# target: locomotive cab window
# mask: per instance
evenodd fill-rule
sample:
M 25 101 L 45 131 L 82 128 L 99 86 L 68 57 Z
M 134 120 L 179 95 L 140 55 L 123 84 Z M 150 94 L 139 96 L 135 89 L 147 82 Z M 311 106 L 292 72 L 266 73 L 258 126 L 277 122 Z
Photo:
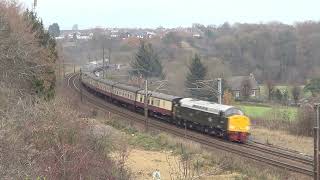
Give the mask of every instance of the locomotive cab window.
M 226 117 L 234 115 L 244 115 L 242 111 L 238 109 L 234 108 L 230 108 L 232 109 L 228 109 L 225 113 L 225 115 Z

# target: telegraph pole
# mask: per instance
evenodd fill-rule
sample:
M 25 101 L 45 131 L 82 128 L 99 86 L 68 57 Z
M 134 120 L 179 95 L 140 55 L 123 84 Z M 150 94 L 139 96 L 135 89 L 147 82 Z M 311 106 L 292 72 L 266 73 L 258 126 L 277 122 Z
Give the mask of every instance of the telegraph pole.
M 218 103 L 221 104 L 222 104 L 222 79 L 221 78 L 217 78 L 218 86 Z
M 103 78 L 105 78 L 105 48 L 103 43 L 103 50 L 102 48 L 103 52 Z
M 111 62 L 111 48 L 109 46 L 108 51 L 108 56 L 109 60 L 108 58 L 108 64 L 112 63 Z
M 144 107 L 145 123 L 145 129 L 147 133 L 148 129 L 148 81 L 146 77 L 145 84 L 145 94 L 144 103 Z
M 81 84 L 82 80 L 82 71 L 80 68 L 80 87 L 79 85 L 80 91 L 80 97 L 82 103 L 83 101 L 82 88 L 82 82 Z
M 316 110 L 316 117 L 314 131 L 314 180 L 319 180 L 320 178 L 319 171 L 320 173 L 319 158 L 319 154 L 320 136 L 319 126 L 320 126 L 319 114 L 319 110 L 320 104 L 318 103 L 314 106 Z
M 37 5 L 37 0 L 34 0 L 33 4 L 32 5 L 32 12 L 35 13 L 35 9 Z

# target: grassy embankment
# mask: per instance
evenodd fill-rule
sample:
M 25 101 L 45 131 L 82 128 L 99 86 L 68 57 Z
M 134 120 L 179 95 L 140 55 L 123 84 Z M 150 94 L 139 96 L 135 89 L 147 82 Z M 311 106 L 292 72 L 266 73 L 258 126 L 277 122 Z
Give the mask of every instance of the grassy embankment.
M 101 122 L 112 126 L 128 135 L 128 141 L 132 150 L 128 157 L 129 167 L 138 170 L 138 172 L 134 173 L 138 180 L 141 174 L 148 175 L 151 173 L 142 172 L 142 170 L 137 167 L 140 166 L 138 160 L 144 160 L 143 164 L 148 164 L 156 167 L 148 167 L 148 169 L 160 169 L 163 175 L 170 176 L 168 179 L 191 179 L 200 175 L 202 179 L 287 179 L 293 177 L 299 179 L 307 179 L 307 177 L 280 170 L 272 167 L 266 166 L 238 156 L 223 151 L 215 150 L 209 150 L 203 147 L 198 143 L 169 135 L 162 132 L 157 132 L 143 133 L 138 131 L 132 127 L 128 127 L 128 123 L 115 115 L 109 121 L 104 118 L 99 118 Z M 167 158 L 161 160 L 161 158 L 151 159 L 137 157 L 137 153 L 144 152 L 146 156 L 151 158 L 153 154 L 158 156 L 160 152 L 165 153 Z M 184 177 L 183 171 L 191 172 L 189 173 L 188 178 Z M 173 162 L 172 159 L 176 159 Z M 162 166 L 167 166 L 166 168 Z
M 252 105 L 240 104 L 235 106 L 239 107 L 248 117 L 255 119 L 260 119 L 277 120 L 281 119 L 282 120 L 291 121 L 295 121 L 297 117 L 298 111 L 296 107 L 278 106 L 270 107 L 272 106 L 262 105 Z

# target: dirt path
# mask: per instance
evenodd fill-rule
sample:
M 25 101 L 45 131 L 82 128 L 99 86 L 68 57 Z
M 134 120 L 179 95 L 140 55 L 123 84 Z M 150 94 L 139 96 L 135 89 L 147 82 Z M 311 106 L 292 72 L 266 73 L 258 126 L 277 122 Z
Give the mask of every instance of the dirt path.
M 127 166 L 130 168 L 134 175 L 134 179 L 141 180 L 152 180 L 152 174 L 157 168 L 161 174 L 161 180 L 171 180 L 170 172 L 173 176 L 177 176 L 177 174 L 174 175 L 174 172 L 178 171 L 181 164 L 179 164 L 179 159 L 177 156 L 173 156 L 170 152 L 158 152 L 133 149 L 130 153 L 127 162 Z M 222 172 L 215 175 L 198 178 L 197 179 L 207 180 L 211 179 L 215 180 L 216 179 L 235 179 L 236 176 L 239 176 L 239 174 L 233 174 L 226 172 Z M 176 179 L 178 178 L 173 178 Z

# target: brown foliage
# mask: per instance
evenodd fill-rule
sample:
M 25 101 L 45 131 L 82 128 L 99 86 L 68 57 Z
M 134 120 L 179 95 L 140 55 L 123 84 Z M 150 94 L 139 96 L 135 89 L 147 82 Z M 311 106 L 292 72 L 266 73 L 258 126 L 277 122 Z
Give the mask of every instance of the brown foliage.
M 299 104 L 298 103 L 301 93 L 301 88 L 298 86 L 294 86 L 291 91 L 292 96 L 294 100 L 295 104 Z
M 297 123 L 294 123 L 292 128 L 290 129 L 292 133 L 299 135 L 312 136 L 313 134 L 313 129 L 315 122 L 316 115 L 315 111 L 311 105 L 305 105 L 301 107 L 300 107 L 298 111 L 298 118 L 296 122 Z
M 267 80 L 266 83 L 266 85 L 268 93 L 268 96 L 269 102 L 272 98 L 272 94 L 274 90 L 274 84 L 271 80 Z
M 117 164 L 110 159 L 108 153 L 112 145 L 112 141 L 103 135 L 98 136 L 92 129 L 91 125 L 84 119 L 78 118 L 79 114 L 68 106 L 68 102 L 60 100 L 56 100 L 52 102 L 41 102 L 35 103 L 32 101 L 26 102 L 21 100 L 14 106 L 7 108 L 7 113 L 1 116 L 3 125 L 0 131 L 1 136 L 0 145 L 0 158 L 1 162 L 0 169 L 0 177 L 5 178 L 9 177 L 19 179 L 30 177 L 34 178 L 39 177 L 45 177 L 49 179 L 85 179 L 89 178 L 98 179 L 116 179 L 120 178 L 124 179 L 128 178 L 127 171 L 123 166 L 126 156 L 122 156 L 120 167 L 121 171 L 116 168 Z M 125 154 L 127 147 L 120 151 Z
M 232 93 L 230 91 L 226 90 L 224 93 L 223 98 L 223 104 L 230 105 L 232 105 L 233 101 L 234 101 Z
M 54 59 L 50 53 L 46 48 L 39 46 L 39 41 L 32 32 L 28 24 L 23 17 L 21 8 L 19 4 L 5 1 L 0 1 L 0 42 L 0 80 L 11 86 L 19 88 L 21 93 L 32 92 L 32 85 L 35 77 L 43 81 L 45 88 L 49 88 L 51 84 L 53 84 L 55 80 L 54 73 L 49 73 L 52 71 Z
M 241 94 L 245 99 L 246 97 L 246 99 L 250 97 L 251 93 L 251 88 L 252 90 L 251 84 L 249 79 L 247 79 L 243 81 L 241 85 Z

